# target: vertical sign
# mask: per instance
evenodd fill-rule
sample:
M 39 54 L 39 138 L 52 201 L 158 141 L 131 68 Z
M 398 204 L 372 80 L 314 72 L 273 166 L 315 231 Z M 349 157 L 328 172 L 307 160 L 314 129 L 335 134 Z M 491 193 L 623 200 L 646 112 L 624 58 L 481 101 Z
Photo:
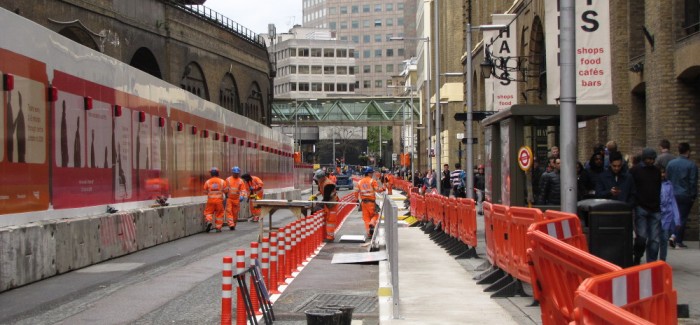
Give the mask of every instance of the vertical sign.
M 612 96 L 610 30 L 609 0 L 588 0 L 584 1 L 576 1 L 575 10 L 577 19 L 576 26 L 576 82 L 577 104 L 612 104 Z M 545 1 L 545 31 L 547 75 L 547 104 L 557 104 L 557 100 L 560 96 L 559 35 L 559 12 L 558 1 Z
M 507 64 L 509 68 L 516 68 L 516 60 L 508 60 L 508 58 L 517 57 L 518 53 L 515 29 L 517 24 L 514 20 L 517 16 L 514 14 L 492 14 L 493 24 L 509 26 L 506 31 L 490 32 L 491 37 L 487 43 L 489 51 L 494 61 L 506 60 Z M 498 111 L 509 108 L 513 105 L 517 104 L 517 82 L 506 79 L 504 80 L 492 77 L 491 76 L 493 88 L 493 110 Z M 495 73 L 500 76 L 505 76 L 502 71 L 496 68 Z M 517 73 L 510 73 L 509 78 L 513 79 L 517 78 Z

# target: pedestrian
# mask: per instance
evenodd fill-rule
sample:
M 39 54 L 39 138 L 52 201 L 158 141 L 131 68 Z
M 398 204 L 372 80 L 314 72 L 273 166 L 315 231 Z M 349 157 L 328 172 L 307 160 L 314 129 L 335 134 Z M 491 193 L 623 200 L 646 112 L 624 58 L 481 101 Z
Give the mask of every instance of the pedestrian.
M 212 228 L 212 222 L 214 221 L 216 225 L 216 232 L 220 232 L 223 224 L 224 212 L 224 207 L 223 205 L 225 181 L 219 177 L 219 171 L 217 167 L 211 167 L 210 172 L 211 177 L 204 183 L 204 192 L 207 196 L 207 201 L 205 206 L 204 215 L 206 223 L 206 232 L 209 232 Z
M 646 263 L 658 260 L 660 231 L 661 225 L 661 209 L 660 205 L 661 189 L 661 172 L 659 168 L 654 165 L 656 154 L 655 150 L 651 148 L 644 148 L 641 155 L 641 162 L 633 166 L 630 170 L 630 174 L 633 180 L 635 188 L 633 196 L 635 200 L 635 230 L 636 236 L 634 242 L 634 264 L 638 265 L 640 261 L 646 250 Z
M 660 167 L 666 168 L 668 163 L 669 162 L 676 157 L 672 155 L 670 151 L 670 144 L 669 140 L 665 139 L 662 139 L 659 144 L 660 149 L 660 153 L 656 159 L 655 164 Z
M 363 172 L 364 176 L 357 184 L 355 192 L 356 199 L 360 202 L 362 213 L 362 217 L 364 222 L 367 238 L 371 238 L 378 223 L 379 219 L 378 205 L 376 203 L 376 197 L 375 193 L 382 191 L 379 186 L 376 180 L 372 178 L 373 170 L 371 167 L 367 167 Z
M 587 167 L 583 168 L 587 171 L 589 177 L 590 185 L 588 196 L 595 196 L 595 189 L 599 183 L 599 179 L 604 171 L 604 156 L 601 152 L 596 152 L 592 154 L 589 160 L 586 164 Z
M 552 146 L 550 149 L 550 155 L 556 158 L 560 158 L 560 152 L 558 147 L 556 146 Z
M 485 166 L 481 163 L 477 168 L 477 173 L 474 178 L 474 182 L 476 193 L 476 197 L 475 195 L 477 206 L 480 208 L 477 210 L 481 211 L 481 203 L 483 202 L 485 195 L 485 180 L 486 182 L 485 173 Z
M 339 200 L 336 190 L 336 184 L 327 176 L 325 172 L 319 169 L 315 172 L 314 177 L 318 184 L 318 189 L 319 191 L 317 195 L 321 196 L 323 202 L 332 202 L 337 203 Z M 322 204 L 324 221 L 324 228 L 325 234 L 323 239 L 327 242 L 333 242 L 334 240 L 337 224 L 337 212 L 338 204 Z M 312 195 L 312 200 L 315 200 L 316 195 Z
M 600 176 L 596 188 L 596 198 L 610 199 L 625 202 L 632 205 L 634 187 L 634 183 L 629 173 L 623 170 L 624 164 L 622 156 L 619 152 L 613 152 L 610 156 L 611 161 L 609 170 L 604 171 Z
M 684 234 L 687 221 L 692 207 L 697 196 L 698 176 L 698 168 L 696 164 L 690 160 L 691 149 L 689 143 L 683 142 L 678 145 L 679 156 L 668 163 L 666 170 L 667 177 L 673 185 L 674 193 L 680 216 L 681 223 L 679 229 L 675 232 L 676 248 L 687 248 L 684 242 Z
M 593 197 L 595 192 L 592 181 L 591 182 L 591 177 L 587 170 L 583 168 L 583 164 L 577 161 L 577 200 L 581 200 L 591 198 Z
M 383 179 L 383 185 L 386 189 L 388 195 L 392 195 L 393 193 L 394 175 L 390 172 L 392 171 L 387 171 Z
M 241 176 L 245 183 L 246 189 L 247 187 L 246 196 L 248 197 L 250 210 L 251 214 L 251 218 L 253 222 L 258 222 L 260 218 L 261 211 L 261 207 L 255 207 L 254 203 L 249 201 L 254 201 L 259 199 L 263 199 L 264 195 L 263 187 L 264 185 L 263 181 L 257 176 L 252 176 L 247 173 Z
M 465 187 L 466 183 L 466 174 L 461 168 L 461 164 L 456 162 L 455 169 L 450 174 L 450 179 L 453 197 L 462 198 L 466 198 L 466 191 Z
M 247 191 L 245 183 L 240 176 L 241 170 L 238 166 L 234 166 L 231 170 L 232 175 L 227 178 L 226 181 L 224 191 L 227 197 L 226 201 L 225 218 L 230 230 L 235 230 L 240 209 L 240 203 L 245 200 Z
M 449 195 L 451 188 L 450 172 L 448 164 L 444 164 L 443 167 L 440 180 L 441 184 L 441 192 L 440 194 L 444 196 L 449 196 Z
M 611 140 L 606 143 L 604 161 L 604 168 L 607 169 L 609 168 L 611 162 L 610 157 L 611 154 L 615 152 L 620 153 L 620 157 L 624 157 L 623 155 L 618 149 L 617 143 L 613 140 Z M 628 161 L 623 158 L 623 160 L 622 171 L 627 172 L 629 171 Z
M 673 185 L 666 177 L 665 169 L 661 166 L 662 180 L 662 184 L 660 200 L 661 212 L 661 228 L 659 240 L 660 245 L 659 250 L 659 259 L 666 261 L 668 246 L 675 248 L 675 236 L 672 235 L 675 229 L 680 227 L 680 216 L 674 194 L 673 189 Z
M 541 177 L 540 186 L 539 185 L 540 191 L 539 197 L 536 203 L 543 205 L 561 205 L 561 195 L 560 190 L 561 186 L 560 173 L 560 165 L 561 163 L 560 158 L 553 158 L 554 163 L 552 171 L 548 173 L 544 173 Z

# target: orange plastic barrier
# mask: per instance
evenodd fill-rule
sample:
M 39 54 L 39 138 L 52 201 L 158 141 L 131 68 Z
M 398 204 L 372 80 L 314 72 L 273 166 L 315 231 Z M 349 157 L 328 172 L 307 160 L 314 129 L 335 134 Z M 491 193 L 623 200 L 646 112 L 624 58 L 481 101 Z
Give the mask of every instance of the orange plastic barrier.
M 477 240 L 478 242 L 477 233 L 476 206 L 474 199 L 460 198 L 458 200 L 458 215 L 460 219 L 458 226 L 458 236 L 460 241 L 468 245 L 473 248 L 477 246 Z
M 451 237 L 456 238 L 458 237 L 457 228 L 458 224 L 457 211 L 457 201 L 455 197 L 450 197 L 445 200 L 446 203 L 444 207 L 445 225 L 444 229 L 445 233 Z
M 582 229 L 579 218 L 574 214 L 550 210 L 549 210 L 544 213 L 544 217 L 547 221 L 533 224 L 529 229 L 529 231 L 537 230 L 547 234 L 564 242 L 584 251 L 588 252 L 587 241 Z
M 592 276 L 620 270 L 618 266 L 590 254 L 584 251 L 563 242 L 539 230 L 542 224 L 560 221 L 556 219 L 534 223 L 527 235 L 532 247 L 528 251 L 528 256 L 531 266 L 531 273 L 535 282 L 532 287 L 536 298 L 540 303 L 542 314 L 542 321 L 544 325 L 555 324 L 568 324 L 574 320 L 574 297 L 575 291 L 584 279 Z
M 574 314 L 576 324 L 612 324 L 616 325 L 657 324 L 677 324 L 677 292 L 673 289 L 672 268 L 663 261 L 657 261 L 601 275 L 586 279 L 578 288 L 575 299 L 576 308 Z
M 494 204 L 492 206 L 492 212 L 493 234 L 495 252 L 496 264 L 502 270 L 507 271 L 510 263 L 510 248 L 508 240 L 510 219 L 509 216 L 509 207 L 504 205 Z
M 486 247 L 487 259 L 491 265 L 495 265 L 496 261 L 495 254 L 496 252 L 495 247 L 492 211 L 493 206 L 490 202 L 484 201 L 482 204 L 483 213 L 484 217 L 484 228 Z
M 515 207 L 510 207 L 509 211 L 510 229 L 508 232 L 508 239 L 510 258 L 510 263 L 507 271 L 513 276 L 527 283 L 532 283 L 530 273 L 530 268 L 528 264 L 527 250 L 530 246 L 527 236 L 527 231 L 531 224 L 543 220 L 543 214 L 540 210 L 535 208 Z

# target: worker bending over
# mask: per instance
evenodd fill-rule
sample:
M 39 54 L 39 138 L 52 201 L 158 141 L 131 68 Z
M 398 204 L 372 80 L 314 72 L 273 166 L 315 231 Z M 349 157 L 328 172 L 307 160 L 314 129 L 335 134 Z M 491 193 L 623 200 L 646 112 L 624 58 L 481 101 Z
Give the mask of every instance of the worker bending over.
M 264 195 L 263 190 L 263 181 L 259 177 L 248 174 L 244 174 L 240 177 L 244 180 L 247 191 L 245 195 L 251 200 L 254 201 L 258 199 L 263 199 Z M 249 201 L 250 210 L 253 222 L 258 222 L 260 218 L 261 211 L 261 207 L 255 207 L 254 203 Z

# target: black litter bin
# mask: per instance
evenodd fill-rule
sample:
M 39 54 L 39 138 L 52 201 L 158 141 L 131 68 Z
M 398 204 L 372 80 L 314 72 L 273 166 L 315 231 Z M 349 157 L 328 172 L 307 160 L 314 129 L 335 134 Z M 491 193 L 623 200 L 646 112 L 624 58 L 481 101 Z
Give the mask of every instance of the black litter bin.
M 578 202 L 578 215 L 581 221 L 584 232 L 586 236 L 590 253 L 594 255 L 617 265 L 623 268 L 628 267 L 633 265 L 633 223 L 632 208 L 629 204 L 620 201 L 604 199 L 589 199 Z
M 319 308 L 323 309 L 338 310 L 342 311 L 340 322 L 337 324 L 344 325 L 350 325 L 352 321 L 352 317 L 355 306 L 343 305 L 326 305 Z
M 326 309 L 318 308 L 316 309 L 312 309 L 305 311 L 307 321 L 307 325 L 336 325 L 340 324 L 342 313 L 342 311 L 335 309 Z

